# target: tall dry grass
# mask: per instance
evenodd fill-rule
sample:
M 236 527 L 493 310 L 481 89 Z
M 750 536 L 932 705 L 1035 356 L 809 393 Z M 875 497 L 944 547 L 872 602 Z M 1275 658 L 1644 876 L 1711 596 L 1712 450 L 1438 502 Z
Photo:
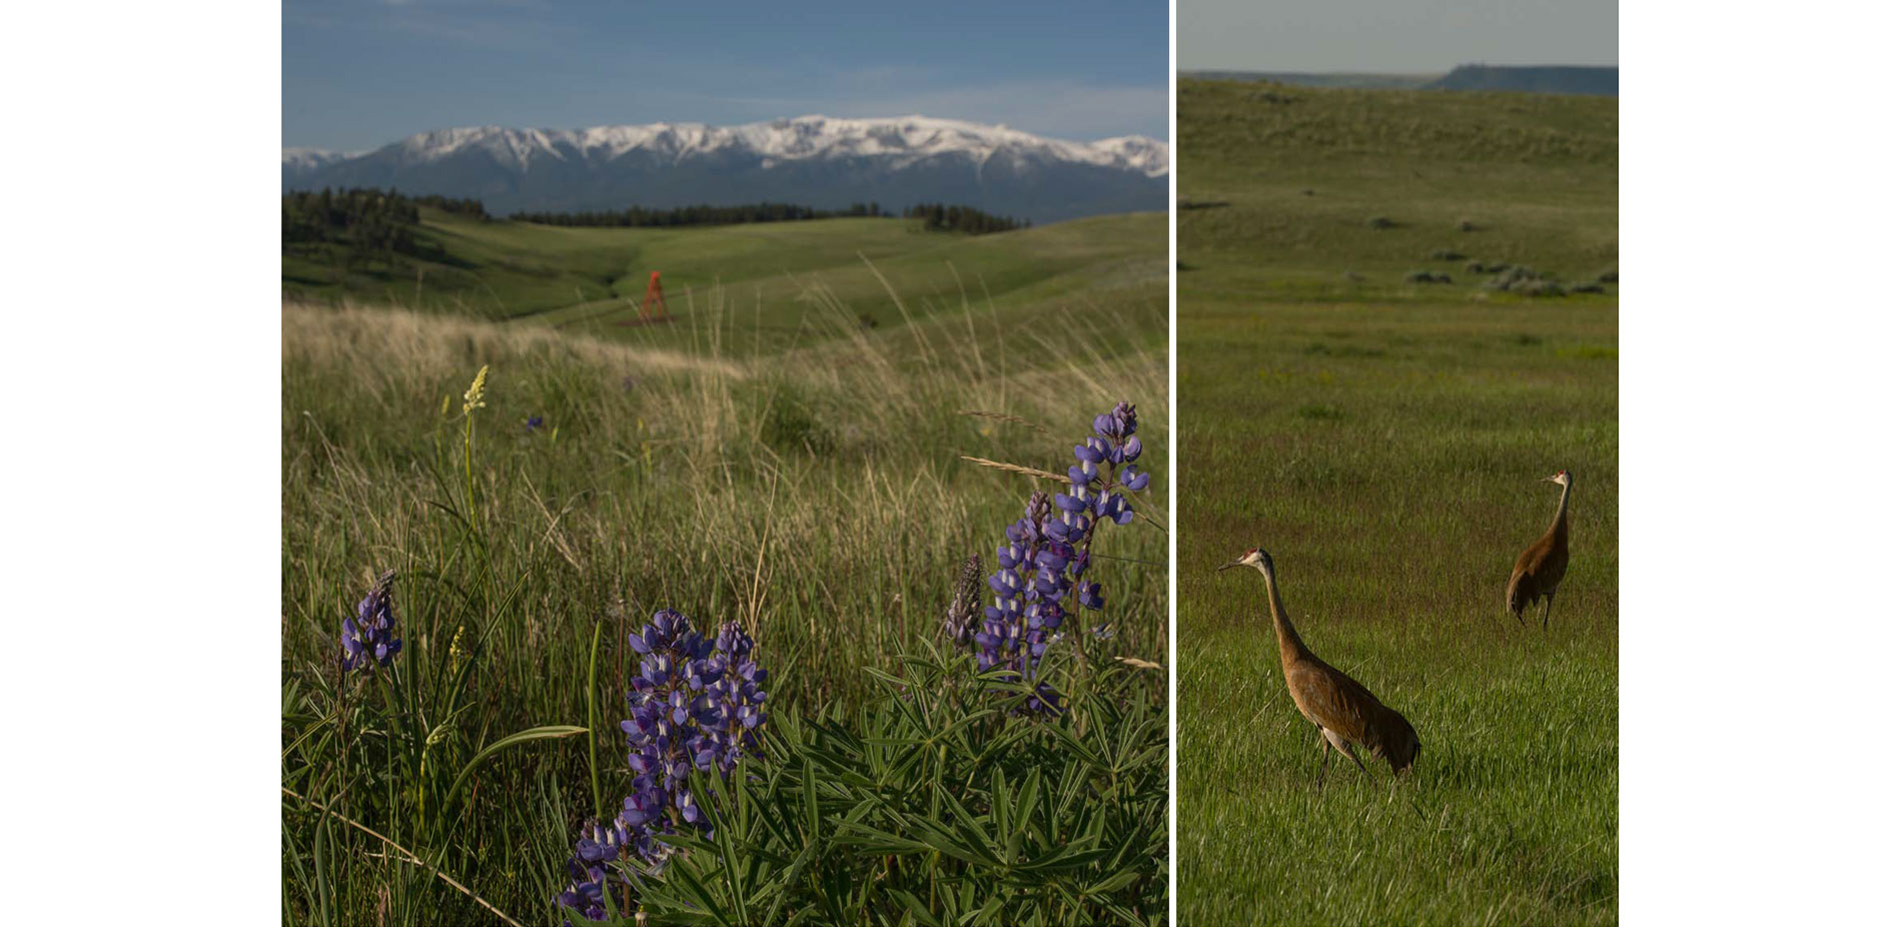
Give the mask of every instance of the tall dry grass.
M 823 290 L 806 290 L 804 322 L 828 336 L 816 346 L 776 357 L 748 348 L 748 313 L 715 293 L 677 311 L 695 346 L 683 351 L 570 333 L 361 306 L 283 305 L 283 653 L 286 787 L 308 796 L 363 794 L 399 781 L 335 761 L 324 723 L 337 712 L 334 654 L 340 623 L 381 570 L 398 570 L 396 605 L 404 668 L 449 707 L 427 719 L 436 763 L 453 769 L 494 738 L 535 725 L 586 724 L 585 690 L 596 622 L 603 622 L 602 713 L 614 719 L 629 670 L 624 633 L 660 606 L 678 608 L 702 624 L 739 619 L 755 637 L 780 711 L 859 703 L 872 692 L 866 667 L 890 669 L 919 636 L 936 633 L 959 560 L 994 549 L 1034 478 L 967 464 L 966 454 L 1062 472 L 1093 417 L 1121 399 L 1138 404 L 1155 487 L 1137 502 L 1151 512 L 1166 511 L 1165 290 L 1157 286 L 1012 313 L 968 303 L 897 329 L 867 330 Z M 508 763 L 487 766 L 451 823 L 395 821 L 384 834 L 400 844 L 457 848 L 426 858 L 506 911 L 539 911 L 556 888 L 586 781 L 584 738 L 514 748 Z M 298 880 L 323 815 L 286 805 L 286 916 L 314 920 L 314 911 L 422 922 L 443 905 L 465 904 L 421 868 L 337 829 L 328 879 Z M 1141 522 L 1105 536 L 1096 548 L 1120 655 L 1161 663 L 1165 651 L 1166 537 Z M 489 368 L 486 405 L 463 421 L 462 394 L 478 367 Z M 618 737 L 601 738 L 602 757 L 619 756 Z M 466 468 L 463 428 L 473 426 Z

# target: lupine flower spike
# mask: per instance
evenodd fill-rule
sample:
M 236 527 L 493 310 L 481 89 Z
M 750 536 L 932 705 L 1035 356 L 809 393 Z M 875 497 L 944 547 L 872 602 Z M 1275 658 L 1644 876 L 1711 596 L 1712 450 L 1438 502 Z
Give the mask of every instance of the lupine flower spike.
M 988 578 L 995 604 L 984 609 L 984 618 L 974 635 L 978 668 L 986 672 L 999 667 L 1008 670 L 1007 678 L 1037 685 L 1037 694 L 1029 700 L 1030 711 L 1059 711 L 1053 689 L 1037 681 L 1037 667 L 1048 645 L 1057 639 L 1070 612 L 1071 592 L 1074 607 L 1100 611 L 1105 606 L 1100 584 L 1086 578 L 1095 528 L 1104 520 L 1117 525 L 1129 523 L 1135 516 L 1119 489 L 1137 493 L 1147 487 L 1150 477 L 1133 464 L 1142 452 L 1134 406 L 1122 402 L 1094 420 L 1094 434 L 1073 449 L 1078 464 L 1069 468 L 1067 492 L 1052 497 L 1040 490 L 1032 494 L 1023 518 L 1005 529 L 1006 543 L 996 550 L 1000 569 Z M 1098 637 L 1112 633 L 1104 623 L 1093 628 Z
M 613 876 L 609 864 L 624 857 L 629 835 L 625 822 L 617 816 L 606 828 L 591 819 L 585 822 L 574 854 L 566 865 L 571 884 L 555 898 L 556 903 L 590 921 L 604 921 L 608 915 L 604 897 Z M 616 907 L 626 907 L 627 898 L 616 895 Z M 563 922 L 572 927 L 572 920 Z
M 977 555 L 972 555 L 963 562 L 953 591 L 952 602 L 946 613 L 944 633 L 958 645 L 966 646 L 970 644 L 977 629 L 982 611 L 982 590 L 984 585 L 981 558 Z
M 715 721 L 710 728 L 703 728 L 711 764 L 722 776 L 730 773 L 742 756 L 756 752 L 756 730 L 764 721 L 765 694 L 760 687 L 766 675 L 751 658 L 753 642 L 737 622 L 729 622 L 722 626 L 705 666 L 705 677 Z
M 704 662 L 713 644 L 696 632 L 683 614 L 662 609 L 645 628 L 629 636 L 630 646 L 642 656 L 638 674 L 633 677 L 627 699 L 630 718 L 621 723 L 629 747 L 628 762 L 634 773 L 633 791 L 624 801 L 623 815 L 629 827 L 635 856 L 654 862 L 664 858 L 667 848 L 651 839 L 654 835 L 674 832 L 677 823 L 698 824 L 701 819 L 685 782 L 702 747 L 699 726 L 717 723 L 705 691 Z
M 628 745 L 627 761 L 633 773 L 632 789 L 608 833 L 615 854 L 653 872 L 675 851 L 654 837 L 690 828 L 709 837 L 715 824 L 708 810 L 697 807 L 687 779 L 695 769 L 729 775 L 743 756 L 757 754 L 757 733 L 766 720 L 766 672 L 752 659 L 753 641 L 736 621 L 722 626 L 714 639 L 702 637 L 683 614 L 661 609 L 646 626 L 629 636 L 629 645 L 642 657 L 627 697 L 630 718 L 621 723 Z M 594 920 L 603 917 L 584 904 L 598 899 L 602 879 L 571 862 L 575 882 L 556 901 Z M 592 847 L 609 845 L 591 822 L 576 848 L 576 860 L 585 861 Z
M 360 667 L 367 667 L 371 659 L 381 666 L 388 667 L 402 647 L 402 641 L 395 637 L 394 620 L 391 593 L 395 571 L 389 571 L 382 575 L 369 593 L 359 604 L 355 616 L 345 618 L 341 638 L 343 652 L 342 669 L 347 672 Z

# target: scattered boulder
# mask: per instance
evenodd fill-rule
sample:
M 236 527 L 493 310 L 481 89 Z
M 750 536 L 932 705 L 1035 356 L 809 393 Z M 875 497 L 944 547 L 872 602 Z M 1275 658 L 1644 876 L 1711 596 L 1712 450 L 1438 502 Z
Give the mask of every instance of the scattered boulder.
M 1533 296 L 1560 296 L 1568 292 L 1563 284 L 1551 279 L 1550 275 L 1538 272 L 1533 268 L 1521 265 L 1511 265 L 1497 272 L 1497 275 L 1483 284 L 1484 289 Z

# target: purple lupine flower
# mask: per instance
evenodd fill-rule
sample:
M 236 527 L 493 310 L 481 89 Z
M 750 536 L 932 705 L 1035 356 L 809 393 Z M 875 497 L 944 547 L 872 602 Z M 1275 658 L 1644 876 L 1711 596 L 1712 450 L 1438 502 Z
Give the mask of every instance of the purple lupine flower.
M 653 863 L 665 857 L 666 846 L 650 839 L 655 835 L 674 832 L 679 817 L 673 812 L 680 793 L 688 791 L 685 779 L 702 749 L 699 723 L 712 721 L 711 707 L 705 695 L 704 662 L 713 645 L 696 632 L 684 615 L 670 609 L 657 612 L 650 623 L 628 637 L 631 648 L 642 655 L 638 672 L 631 678 L 627 701 L 630 717 L 620 723 L 628 742 L 628 763 L 634 773 L 632 794 L 624 801 L 623 812 L 637 854 Z
M 1052 635 L 1061 627 L 1066 615 L 1063 603 L 1071 584 L 1070 566 L 1076 553 L 1068 542 L 1073 530 L 1083 530 L 1088 517 L 1070 503 L 1052 503 L 1048 494 L 1038 490 L 1031 497 L 1023 518 L 1005 529 L 1007 543 L 997 550 L 1000 569 L 988 579 L 995 596 L 995 604 L 984 609 L 984 620 L 973 636 L 979 672 L 1006 669 L 1005 679 L 1037 685 L 1036 669 Z M 1038 684 L 1038 694 L 1030 698 L 1027 707 L 1032 711 L 1055 710 L 1054 691 Z
M 634 773 L 632 793 L 623 801 L 622 816 L 628 827 L 632 856 L 650 864 L 660 864 L 671 851 L 652 837 L 690 826 L 708 835 L 713 823 L 709 813 L 695 805 L 687 779 L 695 769 L 728 775 L 743 755 L 757 753 L 758 729 L 765 723 L 765 673 L 752 658 L 753 641 L 737 623 L 726 623 L 713 640 L 700 636 L 681 613 L 663 609 L 643 628 L 629 637 L 630 646 L 643 657 L 627 698 L 630 717 L 620 725 L 627 736 L 629 766 Z
M 706 664 L 707 688 L 716 718 L 710 728 L 705 729 L 707 743 L 701 757 L 700 769 L 715 766 L 722 775 L 729 774 L 743 755 L 756 752 L 757 729 L 765 720 L 765 693 L 760 689 L 766 680 L 766 672 L 751 659 L 753 641 L 736 621 L 722 625 Z
M 1142 452 L 1135 407 L 1121 402 L 1108 413 L 1094 417 L 1094 434 L 1073 448 L 1077 463 L 1068 470 L 1068 490 L 1053 497 L 1040 491 L 1033 494 L 1022 518 L 1005 529 L 1006 543 L 997 549 L 998 570 L 988 580 L 995 599 L 972 636 L 980 672 L 1003 668 L 1008 679 L 1036 684 L 1038 694 L 1028 701 L 1031 711 L 1060 711 L 1051 688 L 1036 681 L 1036 668 L 1048 646 L 1062 639 L 1071 593 L 1074 608 L 1100 611 L 1105 605 L 1100 584 L 1083 578 L 1090 564 L 1090 551 L 1096 527 L 1103 522 L 1126 525 L 1136 514 L 1120 491 L 1139 492 L 1147 488 L 1150 478 L 1134 464 Z M 1100 639 L 1113 633 L 1105 622 L 1090 629 Z
M 655 837 L 688 829 L 710 837 L 715 822 L 709 810 L 698 806 L 687 781 L 695 769 L 728 776 L 743 755 L 758 753 L 757 738 L 766 718 L 765 672 L 752 658 L 754 643 L 737 622 L 724 624 L 715 639 L 704 638 L 681 613 L 664 608 L 639 630 L 629 635 L 629 646 L 642 657 L 626 698 L 630 717 L 620 723 L 627 740 L 632 787 L 610 829 L 588 822 L 569 869 L 575 881 L 555 902 L 592 920 L 606 917 L 601 903 L 608 863 L 622 858 L 646 872 L 657 872 L 675 850 Z
M 569 886 L 555 897 L 556 904 L 588 921 L 605 921 L 608 915 L 603 897 L 614 874 L 609 865 L 625 857 L 630 841 L 629 830 L 623 818 L 617 817 L 604 827 L 592 819 L 583 823 L 574 854 L 567 863 L 567 872 L 571 880 Z M 627 901 L 623 895 L 616 905 L 625 908 Z M 564 921 L 567 927 L 572 927 L 572 919 Z M 617 880 L 626 885 L 624 875 Z
M 393 570 L 383 574 L 369 593 L 359 604 L 355 616 L 345 618 L 341 635 L 342 669 L 347 672 L 359 667 L 368 667 L 371 659 L 387 668 L 401 649 L 402 641 L 395 637 L 391 591 L 395 574 Z
M 1095 417 L 1094 434 L 1074 450 L 1080 466 L 1070 468 L 1070 494 L 1079 501 L 1081 508 L 1097 520 L 1122 525 L 1134 520 L 1135 512 L 1120 491 L 1141 492 L 1149 485 L 1150 477 L 1135 465 L 1143 450 L 1141 440 L 1137 435 L 1138 419 L 1133 404 L 1121 402 L 1108 413 Z M 1079 606 L 1095 610 L 1105 607 L 1098 583 L 1084 583 L 1077 585 Z M 1088 545 L 1093 533 L 1076 540 L 1083 548 L 1075 574 L 1078 579 L 1086 569 Z
M 544 422 L 543 417 L 539 415 L 531 415 L 526 422 L 526 431 L 531 434 L 541 427 Z

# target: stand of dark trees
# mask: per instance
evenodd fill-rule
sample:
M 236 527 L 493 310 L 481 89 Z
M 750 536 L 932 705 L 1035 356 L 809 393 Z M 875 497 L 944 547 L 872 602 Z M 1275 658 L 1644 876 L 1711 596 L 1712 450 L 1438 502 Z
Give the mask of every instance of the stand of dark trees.
M 512 220 L 546 225 L 588 227 L 667 227 L 797 221 L 847 217 L 888 217 L 876 203 L 854 203 L 846 210 L 822 210 L 786 203 L 762 203 L 732 206 L 714 206 L 705 204 L 667 209 L 651 209 L 635 206 L 619 211 L 568 213 L 534 212 L 517 212 L 508 217 Z
M 417 239 L 421 207 L 488 220 L 482 201 L 433 195 L 413 196 L 375 188 L 325 189 L 316 192 L 294 191 L 282 196 L 282 240 L 285 251 L 334 253 L 339 248 L 347 267 L 367 267 L 379 261 L 393 270 L 403 257 L 442 261 L 447 255 L 440 245 Z M 635 206 L 622 211 L 585 213 L 516 212 L 509 219 L 546 225 L 596 227 L 669 227 L 811 220 L 846 217 L 892 217 L 875 202 L 856 203 L 843 210 L 821 210 L 792 204 L 764 202 L 737 206 L 698 205 L 662 210 Z M 1027 228 L 1030 222 L 989 214 L 967 206 L 926 203 L 906 208 L 903 218 L 920 220 L 925 231 L 983 234 Z
M 825 210 L 785 203 L 762 203 L 731 206 L 694 205 L 669 209 L 652 209 L 636 206 L 618 211 L 567 213 L 539 212 L 518 212 L 508 216 L 511 220 L 546 225 L 580 227 L 673 227 L 795 221 L 856 217 L 892 218 L 877 202 L 855 203 L 843 210 Z M 1030 223 L 985 213 L 970 207 L 939 204 L 920 204 L 906 209 L 902 217 L 922 220 L 924 230 L 981 234 L 1027 228 Z
M 474 199 L 455 199 L 438 196 L 406 196 L 395 191 L 364 188 L 337 190 L 326 188 L 318 192 L 294 191 L 282 196 L 282 240 L 285 251 L 314 246 L 339 245 L 345 248 L 345 261 L 352 266 L 368 264 L 379 259 L 393 268 L 399 255 L 423 258 L 442 258 L 442 248 L 418 242 L 414 232 L 420 221 L 420 208 L 425 206 L 453 213 L 487 219 L 482 202 Z
M 985 213 L 970 207 L 935 203 L 916 205 L 906 210 L 904 217 L 923 220 L 925 231 L 955 232 L 975 235 L 1016 230 L 1030 227 L 1029 221 Z

